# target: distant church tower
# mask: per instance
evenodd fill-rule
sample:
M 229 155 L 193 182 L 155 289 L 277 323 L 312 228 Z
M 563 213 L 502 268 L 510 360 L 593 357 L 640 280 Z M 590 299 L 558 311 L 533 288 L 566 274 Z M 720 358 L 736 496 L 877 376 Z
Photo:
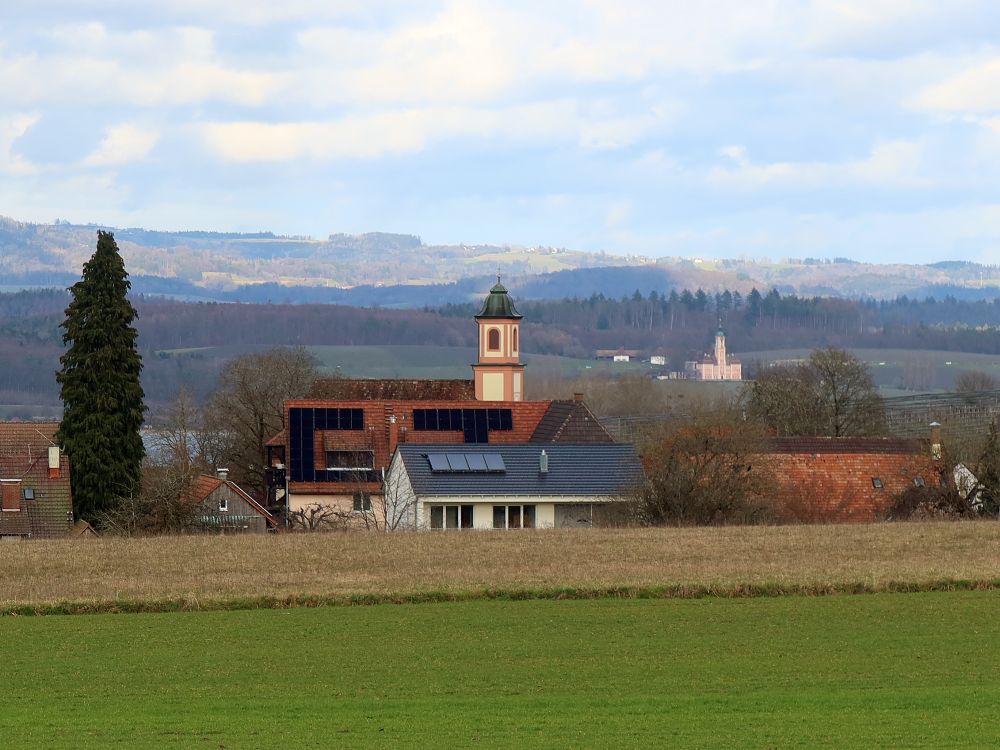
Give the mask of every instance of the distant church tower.
M 720 378 L 725 378 L 724 370 L 728 362 L 726 352 L 725 336 L 720 320 L 720 324 L 715 336 L 715 345 L 714 349 L 715 363 L 720 369 L 719 374 Z
M 473 365 L 476 399 L 486 401 L 521 401 L 523 397 L 523 371 L 526 366 L 519 361 L 519 325 L 522 315 L 517 312 L 507 290 L 501 283 L 499 274 L 496 284 L 490 291 L 479 314 L 475 316 L 479 330 L 479 344 L 478 363 Z
M 739 359 L 727 354 L 725 336 L 720 319 L 719 327 L 715 335 L 714 351 L 712 355 L 707 355 L 699 361 L 689 361 L 685 363 L 685 377 L 697 380 L 742 380 L 742 367 Z

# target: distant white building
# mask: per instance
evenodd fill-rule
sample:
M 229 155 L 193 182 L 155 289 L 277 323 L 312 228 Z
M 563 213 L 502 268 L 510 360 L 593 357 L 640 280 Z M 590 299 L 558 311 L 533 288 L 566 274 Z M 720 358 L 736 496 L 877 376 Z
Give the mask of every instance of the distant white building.
M 652 355 L 649 360 L 651 365 L 662 366 L 666 365 L 666 355 Z
M 742 367 L 739 359 L 731 355 L 727 355 L 724 331 L 720 325 L 715 337 L 714 354 L 707 354 L 699 361 L 689 361 L 685 363 L 685 374 L 687 378 L 697 380 L 736 381 L 742 380 Z

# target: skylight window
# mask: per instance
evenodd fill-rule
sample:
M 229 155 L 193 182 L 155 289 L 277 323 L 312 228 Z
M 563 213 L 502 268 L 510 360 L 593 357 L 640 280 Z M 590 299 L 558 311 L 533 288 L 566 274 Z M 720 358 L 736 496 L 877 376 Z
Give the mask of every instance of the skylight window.
M 878 489 L 883 489 L 884 485 L 882 479 L 878 477 L 873 477 L 872 482 L 873 488 Z

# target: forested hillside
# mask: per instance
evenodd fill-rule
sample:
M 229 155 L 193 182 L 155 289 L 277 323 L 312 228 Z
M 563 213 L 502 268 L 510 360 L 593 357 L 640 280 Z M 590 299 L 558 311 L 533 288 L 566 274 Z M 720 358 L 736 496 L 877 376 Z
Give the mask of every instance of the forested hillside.
M 524 352 L 587 358 L 597 349 L 625 347 L 668 356 L 670 369 L 681 369 L 684 360 L 708 349 L 720 319 L 726 330 L 730 351 L 735 353 L 828 346 L 875 349 L 905 349 L 1000 354 L 1000 298 L 990 301 L 964 301 L 949 297 L 941 299 L 850 300 L 769 293 L 728 291 L 711 295 L 699 289 L 666 294 L 633 292 L 629 297 L 615 299 L 600 295 L 556 301 L 518 301 L 524 320 Z M 151 405 L 172 400 L 183 382 L 200 398 L 210 391 L 222 362 L 241 352 L 280 345 L 327 346 L 331 345 L 374 346 L 399 345 L 472 347 L 475 343 L 474 304 L 415 310 L 394 310 L 327 305 L 292 305 L 195 303 L 136 295 L 140 345 L 146 363 L 142 381 Z M 60 324 L 68 298 L 65 292 L 50 290 L 0 294 L 0 405 L 22 405 L 26 408 L 11 413 L 30 416 L 40 412 L 34 406 L 57 406 L 57 391 L 53 375 L 61 352 Z M 751 373 L 755 365 L 748 357 L 744 362 Z
M 115 229 L 136 293 L 168 295 L 181 299 L 257 303 L 331 303 L 359 306 L 408 307 L 473 301 L 487 289 L 494 274 L 501 271 L 506 285 L 521 299 L 555 300 L 597 294 L 617 298 L 639 289 L 643 295 L 701 288 L 713 294 L 729 290 L 746 295 L 753 289 L 776 289 L 784 295 L 894 298 L 902 295 L 989 299 L 1000 295 L 1000 266 L 953 261 L 926 265 L 859 263 L 846 259 L 787 258 L 776 260 L 745 258 L 722 260 L 670 257 L 656 259 L 538 246 L 466 244 L 425 244 L 418 236 L 375 232 L 357 235 L 333 234 L 326 238 L 278 236 L 272 233 L 166 232 L 141 229 Z M 67 286 L 75 281 L 93 249 L 96 225 L 30 224 L 0 217 L 0 286 L 15 287 Z

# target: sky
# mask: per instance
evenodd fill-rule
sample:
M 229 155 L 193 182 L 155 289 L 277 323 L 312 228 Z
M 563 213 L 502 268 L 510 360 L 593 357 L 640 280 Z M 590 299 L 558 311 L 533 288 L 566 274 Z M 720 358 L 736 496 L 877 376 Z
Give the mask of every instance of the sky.
M 18 5 L 0 25 L 0 214 L 37 223 L 56 220 L 171 230 L 268 231 L 321 238 L 335 232 L 385 231 L 418 234 L 428 243 L 513 243 L 657 256 L 774 258 L 845 257 L 874 262 L 930 262 L 947 259 L 1000 263 L 1000 5 L 993 0 L 755 0 L 446 1 L 314 0 L 0 0 Z

